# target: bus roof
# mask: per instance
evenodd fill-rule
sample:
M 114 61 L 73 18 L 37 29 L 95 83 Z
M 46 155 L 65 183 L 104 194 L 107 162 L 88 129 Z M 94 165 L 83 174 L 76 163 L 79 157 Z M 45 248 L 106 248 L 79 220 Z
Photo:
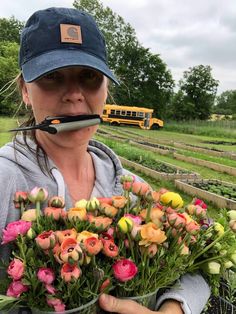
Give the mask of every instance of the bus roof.
M 111 109 L 120 110 L 118 109 L 123 110 L 137 111 L 142 112 L 153 112 L 154 110 L 150 108 L 139 107 L 131 106 L 117 105 L 111 104 L 107 104 L 106 103 L 105 108 L 109 108 L 108 107 Z

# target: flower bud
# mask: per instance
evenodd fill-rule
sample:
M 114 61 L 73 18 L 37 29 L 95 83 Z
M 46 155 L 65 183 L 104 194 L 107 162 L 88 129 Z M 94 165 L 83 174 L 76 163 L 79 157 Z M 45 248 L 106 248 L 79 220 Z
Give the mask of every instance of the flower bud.
M 236 252 L 234 253 L 230 256 L 230 260 L 232 261 L 235 266 L 236 264 Z
M 26 235 L 28 239 L 34 239 L 36 235 L 36 234 L 33 228 L 30 228 L 27 233 Z
M 222 236 L 224 233 L 224 228 L 220 223 L 216 222 L 214 224 L 214 230 L 217 232 L 218 236 Z
M 131 219 L 127 217 L 123 217 L 118 221 L 117 225 L 119 229 L 122 233 L 127 233 L 131 231 L 133 226 L 133 223 L 132 219 Z
M 28 196 L 28 199 L 33 203 L 39 202 L 43 202 L 47 199 L 48 195 L 48 194 L 47 190 L 41 187 L 34 187 L 36 188 L 32 189 Z
M 229 216 L 230 220 L 236 220 L 236 210 L 231 210 L 227 212 L 228 216 Z
M 207 263 L 205 270 L 207 272 L 210 274 L 219 274 L 220 272 L 221 265 L 217 262 L 212 261 L 212 262 Z
M 231 268 L 233 265 L 232 261 L 228 260 L 224 262 L 224 267 L 227 269 Z
M 84 199 L 82 199 L 80 200 L 75 203 L 75 207 L 78 208 L 86 208 L 87 204 L 88 201 Z
M 86 208 L 88 211 L 92 211 L 92 212 L 96 210 L 96 208 L 97 210 L 100 204 L 99 200 L 95 197 L 94 196 L 91 200 L 87 201 Z
M 233 232 L 236 233 L 236 220 L 230 220 L 229 225 Z
M 65 201 L 63 197 L 55 196 L 53 197 L 51 197 L 48 202 L 48 207 L 60 208 L 64 208 L 65 206 Z

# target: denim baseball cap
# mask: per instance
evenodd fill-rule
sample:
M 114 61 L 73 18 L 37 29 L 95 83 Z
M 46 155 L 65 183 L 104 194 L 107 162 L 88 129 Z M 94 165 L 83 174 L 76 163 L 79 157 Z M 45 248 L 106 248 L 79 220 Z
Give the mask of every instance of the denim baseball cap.
M 45 75 L 56 70 L 68 67 L 77 66 L 88 67 L 96 70 L 102 73 L 116 83 L 119 83 L 107 64 L 107 55 L 105 41 L 93 18 L 89 14 L 79 10 L 70 8 L 65 8 L 54 7 L 43 10 L 36 11 L 28 20 L 21 34 L 21 42 L 19 56 L 19 65 L 25 82 L 32 82 Z

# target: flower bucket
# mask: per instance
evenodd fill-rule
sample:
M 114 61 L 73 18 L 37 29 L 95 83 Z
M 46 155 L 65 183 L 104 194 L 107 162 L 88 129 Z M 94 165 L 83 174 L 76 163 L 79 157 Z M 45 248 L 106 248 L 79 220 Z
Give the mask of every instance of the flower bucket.
M 159 290 L 154 290 L 156 291 L 140 296 L 130 297 L 126 297 L 123 299 L 127 299 L 132 300 L 146 307 L 151 310 L 155 310 L 156 303 L 157 297 L 157 291 Z
M 96 314 L 97 312 L 97 302 L 98 298 L 95 298 L 95 299 L 77 308 L 72 309 L 61 312 L 47 311 L 42 311 L 37 309 L 33 309 L 31 310 L 32 314 L 50 314 L 54 313 L 61 314 Z

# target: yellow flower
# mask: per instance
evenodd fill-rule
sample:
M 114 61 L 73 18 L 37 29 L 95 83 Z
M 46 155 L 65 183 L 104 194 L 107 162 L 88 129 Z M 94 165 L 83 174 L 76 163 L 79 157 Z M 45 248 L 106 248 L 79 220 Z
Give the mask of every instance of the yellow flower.
M 160 201 L 165 205 L 169 205 L 174 208 L 179 208 L 183 207 L 183 201 L 181 197 L 178 193 L 171 192 L 167 192 L 163 194 L 162 194 L 160 198 Z
M 85 221 L 87 218 L 87 213 L 85 208 L 80 208 L 74 207 L 76 208 L 70 208 L 68 211 L 68 218 L 71 222 L 73 219 L 77 219 L 81 221 Z
M 24 211 L 21 217 L 21 220 L 27 221 L 29 222 L 36 221 L 37 217 L 37 214 L 36 209 L 31 209 Z
M 215 222 L 214 225 L 214 229 L 217 233 L 219 237 L 220 236 L 224 234 L 224 227 L 219 223 Z
M 129 218 L 127 217 L 123 217 L 118 221 L 117 225 L 119 229 L 122 233 L 127 233 L 132 230 L 133 225 L 133 221 Z

